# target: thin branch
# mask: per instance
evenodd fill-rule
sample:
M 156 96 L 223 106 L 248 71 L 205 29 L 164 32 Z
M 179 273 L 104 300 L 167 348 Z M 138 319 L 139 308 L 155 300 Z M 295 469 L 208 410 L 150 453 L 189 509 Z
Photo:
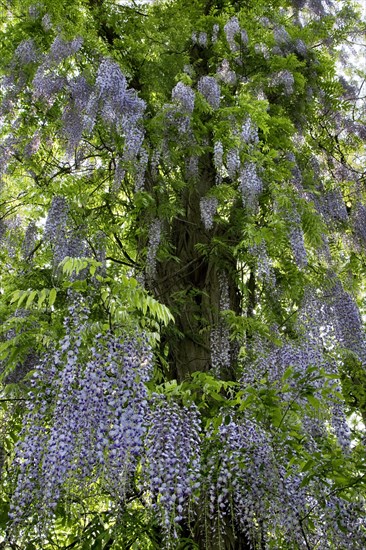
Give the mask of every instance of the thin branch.
M 135 267 L 137 264 L 137 262 L 132 259 L 129 255 L 124 248 L 122 243 L 117 233 L 114 232 L 113 235 L 118 245 L 126 259 L 128 259 Z
M 124 261 L 118 259 L 110 256 L 107 256 L 106 259 L 122 265 L 125 265 L 129 267 L 133 267 L 137 264 L 133 263 L 128 263 Z
M 5 402 L 22 401 L 30 401 L 29 399 L 25 398 L 0 398 L 0 402 Z

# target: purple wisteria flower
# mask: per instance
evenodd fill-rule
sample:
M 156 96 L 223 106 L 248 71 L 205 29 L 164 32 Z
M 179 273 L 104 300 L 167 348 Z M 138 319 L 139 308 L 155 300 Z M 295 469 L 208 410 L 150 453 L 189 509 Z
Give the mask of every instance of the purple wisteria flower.
M 240 168 L 241 164 L 240 158 L 239 149 L 235 147 L 228 150 L 226 156 L 226 165 L 227 171 L 231 180 L 235 180 L 239 173 Z
M 96 482 L 103 483 L 116 500 L 123 500 L 142 451 L 143 439 L 146 429 L 148 397 L 145 385 L 151 375 L 151 352 L 143 335 L 117 337 L 111 334 L 95 336 L 92 346 L 85 339 L 88 329 L 88 310 L 79 307 L 71 306 L 65 322 L 65 335 L 57 347 L 38 364 L 32 379 L 28 410 L 16 449 L 13 469 L 16 480 L 10 515 L 13 520 L 13 528 L 24 524 L 34 516 L 42 523 L 50 520 L 58 502 L 72 484 L 74 493 L 79 491 L 84 497 Z
M 176 102 L 183 112 L 189 115 L 193 114 L 195 99 L 195 94 L 194 90 L 187 85 L 182 82 L 178 82 L 172 91 L 172 100 Z
M 291 95 L 294 91 L 294 86 L 295 82 L 293 74 L 289 70 L 285 69 L 287 70 L 282 70 L 274 74 L 269 81 L 269 85 L 274 87 L 278 87 L 282 88 L 285 95 Z
M 218 78 L 226 84 L 231 85 L 235 85 L 237 81 L 237 77 L 235 71 L 231 70 L 229 61 L 226 59 L 224 59 L 219 66 L 217 70 L 217 72 Z
M 149 239 L 147 252 L 146 263 L 146 272 L 149 278 L 154 278 L 156 274 L 156 256 L 158 248 L 160 243 L 161 237 L 162 223 L 160 219 L 155 219 L 151 224 L 149 228 Z
M 253 211 L 257 208 L 258 198 L 263 189 L 263 183 L 261 179 L 258 174 L 256 165 L 252 162 L 246 162 L 240 172 L 239 181 L 239 190 L 241 191 L 242 197 L 243 207 L 249 209 L 247 210 Z
M 248 41 L 248 36 L 246 31 L 241 29 L 238 19 L 234 16 L 228 21 L 224 27 L 224 31 L 230 48 L 233 52 L 240 50 L 239 41 L 243 45 L 247 45 Z
M 33 39 L 28 39 L 22 41 L 17 47 L 14 55 L 16 60 L 22 65 L 26 65 L 37 62 L 39 58 L 39 56 L 36 45 Z
M 217 211 L 218 203 L 218 199 L 215 197 L 202 197 L 200 200 L 200 204 L 201 218 L 203 223 L 206 230 L 210 230 L 213 228 L 214 218 Z
M 200 486 L 200 463 L 201 459 L 200 438 L 201 427 L 199 411 L 193 403 L 190 407 L 181 406 L 162 395 L 156 395 L 148 419 L 149 427 L 145 441 L 145 455 L 142 466 L 148 489 L 153 499 L 153 506 L 158 516 L 166 538 L 175 537 L 175 529 L 177 524 L 188 515 L 188 503 L 195 500 L 195 494 Z
M 65 231 L 68 216 L 69 208 L 67 201 L 65 197 L 59 196 L 54 196 L 52 201 L 47 217 L 45 225 L 44 234 L 44 238 L 49 241 L 53 242 L 57 242 L 62 232 Z
M 209 104 L 213 109 L 218 109 L 220 106 L 220 87 L 215 78 L 210 76 L 202 76 L 198 82 L 197 87 L 198 91 L 203 95 Z
M 229 286 L 226 273 L 220 273 L 218 278 L 219 280 L 219 301 L 217 315 L 217 322 L 212 326 L 210 336 L 211 368 L 214 375 L 218 378 L 220 378 L 222 372 L 230 368 L 232 357 L 231 358 L 230 330 L 228 324 L 221 314 L 222 312 L 230 309 Z

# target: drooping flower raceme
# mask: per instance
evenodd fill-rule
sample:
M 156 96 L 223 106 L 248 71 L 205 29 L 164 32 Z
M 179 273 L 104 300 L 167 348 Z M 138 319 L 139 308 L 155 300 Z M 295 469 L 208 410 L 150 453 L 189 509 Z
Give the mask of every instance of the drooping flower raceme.
M 44 238 L 52 242 L 56 242 L 59 238 L 60 233 L 65 230 L 66 226 L 69 208 L 65 197 L 59 196 L 54 196 L 48 214 L 45 225 Z
M 221 80 L 226 84 L 231 85 L 235 85 L 237 81 L 237 77 L 235 71 L 231 70 L 229 61 L 227 59 L 223 59 L 217 70 L 217 74 L 219 79 Z
M 228 522 L 234 521 L 240 525 L 240 531 L 246 533 L 248 540 L 255 544 L 255 532 L 254 525 L 258 521 L 266 525 L 269 530 L 275 526 L 287 530 L 288 521 L 292 525 L 291 542 L 299 542 L 301 538 L 300 524 L 296 517 L 296 506 L 300 489 L 293 499 L 281 478 L 280 466 L 276 462 L 271 440 L 260 425 L 254 419 L 238 418 L 220 426 L 216 435 L 211 438 L 207 456 L 205 482 L 205 505 L 211 521 L 208 528 L 219 542 L 222 538 L 221 528 Z
M 194 90 L 187 85 L 182 82 L 178 82 L 172 91 L 172 100 L 178 103 L 183 112 L 189 115 L 193 113 L 195 100 L 195 95 Z
M 285 69 L 287 70 L 282 70 L 276 73 L 271 77 L 270 81 L 270 85 L 281 88 L 286 95 L 291 95 L 294 91 L 294 86 L 295 82 L 293 74 L 289 70 Z
M 238 42 L 237 44 L 236 39 L 240 33 L 240 25 L 238 20 L 236 17 L 232 17 L 224 26 L 224 30 L 229 46 L 232 51 L 237 51 L 239 48 Z
M 214 375 L 219 378 L 221 377 L 221 373 L 229 368 L 231 364 L 230 331 L 229 327 L 225 319 L 220 315 L 224 311 L 230 309 L 229 287 L 226 273 L 221 273 L 218 278 L 219 280 L 219 294 L 218 315 L 218 319 L 215 325 L 211 327 L 210 339 L 211 361 L 211 368 Z
M 145 109 L 145 105 L 144 101 L 138 98 L 136 92 L 132 89 L 127 89 L 127 82 L 118 64 L 109 58 L 104 58 L 99 66 L 96 81 L 96 86 L 97 92 L 96 97 L 100 107 L 100 113 L 103 121 L 109 124 L 117 130 L 122 132 L 125 138 L 125 143 L 124 160 L 133 160 L 139 153 L 142 143 L 144 135 L 141 125 L 141 118 Z M 94 104 L 90 103 L 91 117 L 93 117 Z
M 308 262 L 307 254 L 304 241 L 304 236 L 301 225 L 301 220 L 299 215 L 296 209 L 290 214 L 290 224 L 289 237 L 292 250 L 295 261 L 298 267 L 301 269 L 307 266 Z
M 217 211 L 218 201 L 216 197 L 202 197 L 200 200 L 200 204 L 201 218 L 203 222 L 204 226 L 206 230 L 211 230 L 213 226 L 213 219 Z
M 239 151 L 237 148 L 233 148 L 229 150 L 228 151 L 226 157 L 226 166 L 229 176 L 232 180 L 235 180 L 239 172 L 240 168 L 240 158 Z
M 15 51 L 15 59 L 22 65 L 27 65 L 36 62 L 38 59 L 38 55 L 36 46 L 32 38 L 27 40 L 23 40 L 18 46 Z
M 156 395 L 148 420 L 149 428 L 145 442 L 146 447 L 143 468 L 149 489 L 153 498 L 153 507 L 157 513 L 164 531 L 168 537 L 172 535 L 176 524 L 188 515 L 188 502 L 194 500 L 194 493 L 200 486 L 200 433 L 201 429 L 198 409 L 193 404 L 189 407 L 183 407 L 161 395 Z
M 246 162 L 240 172 L 239 181 L 239 188 L 242 195 L 243 207 L 249 210 L 254 211 L 257 206 L 258 197 L 263 189 L 263 183 L 261 179 L 258 174 L 256 165 L 252 162 Z
M 149 238 L 147 254 L 146 263 L 146 270 L 147 274 L 150 278 L 154 278 L 156 274 L 156 256 L 158 248 L 160 243 L 161 238 L 161 234 L 162 224 L 160 219 L 156 219 L 150 224 L 149 231 Z
M 94 345 L 89 346 L 83 340 L 87 326 L 87 311 L 72 306 L 69 310 L 69 317 L 65 319 L 65 335 L 57 348 L 42 360 L 36 368 L 29 397 L 29 407 L 15 451 L 14 465 L 16 476 L 16 485 L 11 506 L 11 515 L 15 526 L 38 517 L 41 522 L 51 518 L 59 500 L 69 491 L 87 496 L 89 488 L 96 482 L 101 482 L 117 501 L 123 500 L 141 452 L 146 425 L 147 411 L 147 391 L 145 385 L 151 374 L 151 353 L 143 335 L 119 338 L 112 334 L 96 335 Z
M 202 94 L 213 109 L 218 109 L 220 105 L 220 87 L 217 81 L 214 77 L 208 76 L 202 76 L 198 82 L 197 87 L 198 91 Z

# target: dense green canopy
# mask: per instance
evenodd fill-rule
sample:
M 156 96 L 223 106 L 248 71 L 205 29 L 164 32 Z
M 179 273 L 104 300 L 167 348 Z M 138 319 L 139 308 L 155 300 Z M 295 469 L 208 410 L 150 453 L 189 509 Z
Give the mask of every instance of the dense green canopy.
M 365 118 L 364 23 L 355 3 L 333 0 L 279 0 L 247 2 L 228 0 L 174 0 L 149 3 L 112 0 L 6 1 L 1 2 L 0 169 L 0 322 L 0 427 L 0 546 L 9 549 L 86 549 L 331 550 L 366 548 L 365 494 L 366 342 L 363 324 L 366 267 Z

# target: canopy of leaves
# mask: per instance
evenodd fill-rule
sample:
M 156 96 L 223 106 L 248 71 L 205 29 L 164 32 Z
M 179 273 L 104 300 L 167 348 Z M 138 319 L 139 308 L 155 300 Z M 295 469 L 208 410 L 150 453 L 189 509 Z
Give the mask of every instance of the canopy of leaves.
M 365 500 L 366 340 L 363 326 L 366 234 L 364 68 L 348 62 L 361 54 L 365 25 L 355 3 L 326 0 L 279 0 L 247 2 L 228 0 L 174 0 L 145 3 L 98 0 L 3 1 L 0 23 L 4 38 L 0 45 L 0 241 L 0 419 L 0 544 L 7 548 L 148 549 L 155 548 L 225 550 L 362 549 L 366 547 Z

